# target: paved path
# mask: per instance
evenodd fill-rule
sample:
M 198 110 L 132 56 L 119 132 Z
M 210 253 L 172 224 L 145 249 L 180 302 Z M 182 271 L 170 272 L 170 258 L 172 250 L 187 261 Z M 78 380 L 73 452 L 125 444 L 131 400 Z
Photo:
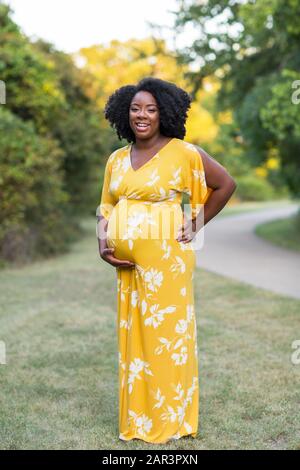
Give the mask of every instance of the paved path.
M 287 217 L 296 212 L 298 206 L 294 203 L 285 207 L 275 208 L 228 216 L 218 217 L 210 221 L 197 235 L 195 243 L 199 242 L 204 233 L 204 243 L 201 249 L 196 249 L 197 266 L 250 284 L 254 286 L 259 287 L 295 298 L 300 298 L 300 253 L 278 247 L 258 237 L 254 232 L 254 227 L 258 224 L 275 219 Z

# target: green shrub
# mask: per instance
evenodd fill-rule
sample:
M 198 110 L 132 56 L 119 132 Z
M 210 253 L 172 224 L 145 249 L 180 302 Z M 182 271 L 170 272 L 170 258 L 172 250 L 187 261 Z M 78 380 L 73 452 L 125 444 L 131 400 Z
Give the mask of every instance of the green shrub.
M 67 212 L 68 197 L 63 188 L 63 176 L 61 168 L 62 151 L 58 147 L 55 141 L 48 138 L 42 138 L 36 135 L 33 125 L 29 122 L 25 123 L 6 109 L 0 107 L 0 254 L 0 259 L 10 261 L 21 261 L 30 260 L 41 255 L 54 254 L 65 250 L 67 242 L 71 235 Z
M 298 208 L 298 209 L 295 216 L 294 221 L 294 222 L 296 229 L 299 233 L 300 235 L 300 208 Z
M 273 188 L 269 182 L 258 177 L 253 175 L 246 175 L 244 176 L 236 177 L 237 187 L 236 192 L 236 196 L 245 201 L 262 201 L 271 199 L 275 196 Z

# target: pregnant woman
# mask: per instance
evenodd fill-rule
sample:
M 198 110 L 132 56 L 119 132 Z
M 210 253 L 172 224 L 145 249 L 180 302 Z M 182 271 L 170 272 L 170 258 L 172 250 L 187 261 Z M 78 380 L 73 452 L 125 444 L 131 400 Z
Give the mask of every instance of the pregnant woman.
M 183 140 L 185 133 L 185 124 L 192 97 L 174 84 L 157 78 L 146 77 L 137 84 L 124 86 L 115 91 L 108 99 L 105 109 L 105 117 L 116 130 L 119 139 L 126 139 L 128 144 L 112 152 L 106 163 L 98 219 L 99 252 L 102 259 L 117 269 L 118 313 L 117 318 L 119 373 L 119 439 L 127 441 L 135 438 L 151 443 L 162 443 L 189 435 L 196 437 L 198 426 L 199 396 L 198 381 L 197 332 L 196 314 L 194 306 L 193 273 L 195 266 L 195 250 L 192 241 L 198 231 L 223 208 L 235 189 L 236 184 L 225 168 L 199 147 Z M 182 208 L 183 193 L 189 195 L 189 217 Z

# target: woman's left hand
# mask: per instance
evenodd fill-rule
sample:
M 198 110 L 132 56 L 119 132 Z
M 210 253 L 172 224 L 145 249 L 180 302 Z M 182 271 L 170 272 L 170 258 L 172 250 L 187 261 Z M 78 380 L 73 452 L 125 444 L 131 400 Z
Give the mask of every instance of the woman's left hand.
M 180 242 L 187 243 L 191 242 L 196 235 L 196 220 L 190 219 L 185 222 L 184 223 L 179 230 L 176 240 Z

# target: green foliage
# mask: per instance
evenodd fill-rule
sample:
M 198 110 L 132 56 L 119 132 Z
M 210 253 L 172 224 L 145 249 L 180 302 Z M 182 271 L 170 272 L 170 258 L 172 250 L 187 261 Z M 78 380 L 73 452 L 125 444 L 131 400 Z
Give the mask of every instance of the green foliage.
M 20 32 L 18 27 L 14 24 L 9 15 L 10 11 L 6 6 L 0 4 L 0 74 L 1 78 L 6 84 L 6 90 L 8 98 L 7 105 L 12 112 L 25 120 L 33 120 L 38 131 L 43 133 L 47 133 L 50 123 L 58 117 L 59 111 L 65 100 L 63 93 L 59 88 L 55 70 L 52 62 L 47 60 L 43 55 L 33 48 L 28 39 Z
M 293 92 L 292 83 L 300 77 L 300 25 L 299 20 L 300 0 L 262 0 L 239 2 L 231 2 L 220 0 L 209 0 L 205 2 L 183 1 L 178 0 L 179 6 L 175 24 L 180 29 L 192 23 L 196 28 L 198 36 L 191 46 L 177 52 L 181 62 L 192 64 L 201 57 L 201 69 L 195 68 L 188 75 L 196 93 L 206 76 L 216 75 L 221 78 L 221 86 L 218 96 L 218 106 L 220 110 L 233 109 L 234 116 L 245 143 L 245 157 L 251 162 L 251 166 L 262 165 L 267 159 L 270 146 L 279 148 L 282 165 L 282 174 L 292 193 L 299 198 L 300 176 L 299 156 L 300 152 L 299 104 L 292 104 L 291 97 Z M 218 26 L 212 31 L 207 26 L 211 22 Z
M 300 70 L 296 72 L 292 70 L 284 69 L 277 77 L 276 81 L 270 90 L 270 97 L 265 106 L 260 109 L 260 116 L 262 125 L 271 132 L 274 137 L 272 141 L 277 142 L 280 152 L 282 163 L 282 173 L 296 198 L 300 198 L 300 99 Z
M 295 226 L 299 234 L 300 230 L 300 208 L 299 208 L 295 217 Z
M 78 69 L 74 64 L 70 56 L 62 52 L 55 50 L 53 46 L 45 41 L 39 40 L 34 44 L 34 48 L 43 53 L 53 65 L 59 85 L 65 98 L 64 106 L 61 107 L 58 118 L 51 123 L 51 134 L 57 140 L 65 155 L 63 166 L 65 173 L 65 187 L 70 196 L 70 203 L 75 213 L 82 214 L 92 206 L 94 214 L 95 199 L 91 189 L 93 186 L 92 182 L 95 169 L 95 165 L 100 165 L 100 155 L 106 154 L 101 123 L 102 117 L 93 100 L 89 98 L 84 90 L 84 82 L 87 78 L 86 73 Z
M 32 121 L 38 134 L 55 139 L 63 152 L 62 166 L 64 170 L 64 189 L 70 196 L 69 203 L 74 213 L 80 214 L 85 213 L 90 207 L 96 205 L 89 188 L 95 164 L 99 164 L 99 156 L 104 153 L 101 132 L 101 121 L 102 117 L 94 102 L 86 93 L 84 83 L 88 78 L 87 73 L 77 68 L 71 57 L 67 54 L 56 50 L 53 45 L 41 40 L 30 42 L 28 38 L 22 34 L 10 17 L 10 11 L 8 7 L 0 5 L 0 77 L 6 84 L 6 89 L 8 98 L 6 106 L 9 110 L 26 122 Z
M 68 195 L 62 190 L 63 180 L 63 174 L 60 167 L 63 154 L 54 140 L 37 136 L 31 123 L 25 123 L 8 111 L 0 107 L 0 146 L 1 150 L 0 169 L 0 211 L 1 215 L 0 224 L 0 236 L 1 252 L 0 257 L 5 260 L 23 260 L 34 258 L 36 253 L 51 254 L 65 250 L 70 228 L 65 217 Z
M 274 198 L 274 191 L 272 187 L 269 182 L 256 176 L 252 175 L 244 175 L 236 178 L 237 183 L 236 196 L 240 198 L 243 201 L 262 201 L 269 200 Z
M 251 164 L 244 156 L 246 149 L 245 141 L 239 141 L 240 133 L 235 122 L 228 124 L 221 124 L 219 132 L 216 138 L 213 142 L 206 145 L 207 152 L 227 169 L 234 178 L 238 176 L 244 175 L 251 170 Z
M 299 91 L 300 87 L 300 72 L 284 69 L 280 74 L 276 76 L 276 80 L 270 91 L 271 96 L 265 107 L 261 109 L 261 116 L 263 124 L 274 134 L 277 134 L 278 138 L 281 140 L 292 137 L 300 140 L 300 95 Z M 291 86 L 295 83 L 294 87 Z
M 23 34 L 11 18 L 11 11 L 9 7 L 0 2 L 0 77 L 6 84 L 7 103 L 1 110 L 0 146 L 1 190 L 0 251 L 3 260 L 13 260 L 20 261 L 67 250 L 69 241 L 76 239 L 80 232 L 79 225 L 75 218 L 88 211 L 95 213 L 97 200 L 91 188 L 94 183 L 95 167 L 100 164 L 100 155 L 109 153 L 103 151 L 101 128 L 101 116 L 93 101 L 86 93 L 84 83 L 88 78 L 86 73 L 77 68 L 71 57 L 55 49 L 52 45 L 41 40 L 32 42 Z

